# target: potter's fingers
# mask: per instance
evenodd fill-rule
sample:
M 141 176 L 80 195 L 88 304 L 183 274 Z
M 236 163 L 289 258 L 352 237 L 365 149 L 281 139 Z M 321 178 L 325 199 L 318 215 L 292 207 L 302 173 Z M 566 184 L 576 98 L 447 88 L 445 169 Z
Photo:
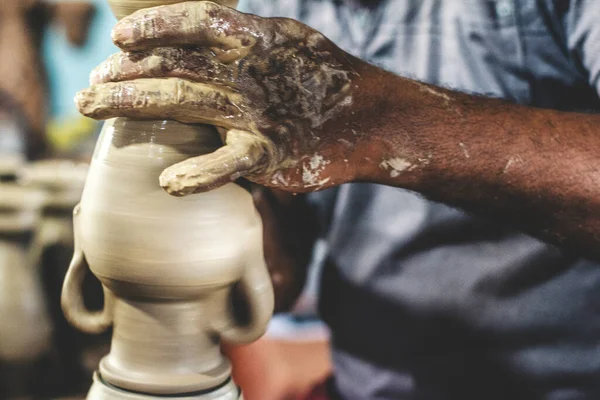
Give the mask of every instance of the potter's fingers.
M 231 128 L 244 128 L 245 124 L 240 110 L 237 105 L 242 101 L 240 95 L 227 88 L 192 82 L 176 78 L 164 79 L 141 79 L 130 81 L 113 83 L 113 82 L 94 85 L 78 93 L 75 99 L 77 107 L 83 115 L 97 119 L 106 119 L 116 117 L 129 117 L 141 119 L 171 119 L 189 123 L 206 123 Z
M 169 47 L 136 52 L 121 52 L 114 54 L 92 71 L 90 78 L 90 84 L 132 80 L 143 78 L 155 78 L 174 77 L 193 81 L 231 86 L 234 80 L 235 70 L 232 66 L 220 63 L 210 50 L 193 48 L 175 48 Z
M 249 33 L 258 17 L 238 12 L 230 8 L 210 2 L 185 2 L 140 10 L 122 19 L 115 27 L 112 34 L 114 43 L 122 49 L 128 51 L 154 47 L 160 47 L 172 45 L 196 45 L 226 49 L 239 49 L 251 47 L 256 41 L 255 37 Z
M 227 134 L 227 144 L 214 152 L 209 154 L 188 159 L 164 170 L 159 179 L 160 185 L 170 194 L 176 196 L 184 196 L 190 194 L 207 191 L 216 188 L 246 175 L 258 166 L 266 154 L 264 140 L 248 132 L 237 130 L 230 130 Z

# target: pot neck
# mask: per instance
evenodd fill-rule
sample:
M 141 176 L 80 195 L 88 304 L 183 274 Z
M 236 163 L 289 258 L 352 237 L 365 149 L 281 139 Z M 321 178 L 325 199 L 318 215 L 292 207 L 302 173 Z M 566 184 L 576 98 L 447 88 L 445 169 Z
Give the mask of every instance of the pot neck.
M 215 128 L 208 125 L 200 124 L 185 124 L 170 120 L 134 120 L 126 118 L 117 118 L 109 122 L 112 128 L 107 131 L 111 136 L 111 144 L 118 148 L 134 145 L 147 144 L 157 147 L 167 147 L 181 154 L 192 156 L 210 153 L 223 145 Z
M 93 160 L 106 165 L 111 165 L 127 174 L 133 170 L 149 176 L 159 174 L 162 169 L 192 157 L 210 153 L 223 145 L 216 130 L 208 125 L 196 124 L 184 124 L 169 120 L 161 121 L 143 121 L 118 118 L 106 122 L 94 153 Z M 115 176 L 116 179 L 126 178 L 123 176 Z

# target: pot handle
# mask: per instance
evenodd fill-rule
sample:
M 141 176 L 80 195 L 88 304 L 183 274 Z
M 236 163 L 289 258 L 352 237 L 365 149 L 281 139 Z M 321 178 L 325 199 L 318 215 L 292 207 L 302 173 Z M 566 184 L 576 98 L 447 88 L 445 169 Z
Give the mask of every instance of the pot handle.
M 82 331 L 94 334 L 101 333 L 107 329 L 112 323 L 112 314 L 114 298 L 111 292 L 103 284 L 104 300 L 104 306 L 103 310 L 94 312 L 90 311 L 85 307 L 83 299 L 82 286 L 87 269 L 84 254 L 81 248 L 80 239 L 80 223 L 79 219 L 80 211 L 80 203 L 74 209 L 73 213 L 74 235 L 74 254 L 70 264 L 63 284 L 61 296 L 61 304 L 63 312 L 66 318 L 73 326 Z
M 61 243 L 67 237 L 71 236 L 69 232 L 71 228 L 67 226 L 67 221 L 64 226 L 62 223 L 54 221 L 46 221 L 42 219 L 36 232 L 35 233 L 28 255 L 30 261 L 29 264 L 34 268 L 38 268 L 41 264 L 43 254 L 46 249 L 54 245 Z
M 227 327 L 219 330 L 220 336 L 223 341 L 235 344 L 244 344 L 252 342 L 260 338 L 265 332 L 274 310 L 274 294 L 270 276 L 265 263 L 262 248 L 262 240 L 259 246 L 261 251 L 256 251 L 246 268 L 237 288 L 242 292 L 244 298 L 248 303 L 248 308 L 250 315 L 249 322 L 240 327 L 234 322 L 230 323 Z M 235 322 L 233 315 L 233 310 L 231 310 L 232 315 L 228 319 Z

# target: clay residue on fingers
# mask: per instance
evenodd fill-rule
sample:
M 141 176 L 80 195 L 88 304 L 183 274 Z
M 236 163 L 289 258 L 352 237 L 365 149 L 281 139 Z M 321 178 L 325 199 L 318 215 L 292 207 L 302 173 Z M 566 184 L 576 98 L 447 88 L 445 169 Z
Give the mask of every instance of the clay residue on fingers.
M 162 47 L 149 50 L 114 54 L 93 70 L 90 76 L 90 84 L 96 84 L 110 82 L 131 80 L 145 78 L 180 78 L 198 82 L 203 82 L 215 85 L 225 85 L 229 87 L 235 87 L 234 83 L 237 73 L 235 66 L 224 64 L 214 52 L 208 49 L 187 47 L 183 48 L 169 47 Z
M 171 195 L 179 197 L 210 190 L 222 185 L 230 181 L 226 175 L 225 166 L 208 170 L 202 166 L 202 159 L 198 158 L 189 159 L 165 169 L 159 178 L 159 184 L 165 191 Z
M 240 21 L 246 15 L 210 2 L 183 2 L 166 7 L 156 7 L 140 10 L 122 19 L 115 27 L 112 33 L 112 38 L 115 44 L 124 50 L 137 50 L 147 47 L 193 44 L 212 47 L 217 46 L 223 49 L 238 49 L 240 57 L 245 56 L 256 43 L 256 39 L 246 25 L 249 21 Z
M 238 105 L 241 101 L 240 95 L 228 89 L 207 84 L 197 83 L 175 78 L 165 79 L 140 79 L 132 81 L 109 83 L 95 85 L 78 93 L 75 99 L 76 104 L 79 110 L 83 115 L 97 119 L 106 119 L 114 117 L 129 117 L 147 119 L 174 119 L 182 122 L 214 124 L 230 128 L 236 128 L 236 122 L 242 121 L 242 115 Z
M 109 2 L 113 10 L 118 18 L 121 18 L 142 9 L 150 8 L 175 3 L 181 2 L 181 0 L 113 0 Z M 228 7 L 235 8 L 238 2 L 237 0 L 211 0 L 215 3 Z
M 159 179 L 159 183 L 167 193 L 176 196 L 183 196 L 199 192 L 207 191 L 233 181 L 251 172 L 265 156 L 265 144 L 263 139 L 256 135 L 248 132 L 237 130 L 232 130 L 227 133 L 227 145 L 210 154 L 189 159 L 174 165 L 164 170 Z

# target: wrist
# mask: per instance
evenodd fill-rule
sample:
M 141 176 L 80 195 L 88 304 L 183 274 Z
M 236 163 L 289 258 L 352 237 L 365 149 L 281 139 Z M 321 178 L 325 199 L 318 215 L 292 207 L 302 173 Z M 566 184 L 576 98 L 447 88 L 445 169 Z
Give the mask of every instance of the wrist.
M 431 121 L 431 105 L 420 83 L 397 76 L 373 66 L 363 72 L 357 85 L 356 100 L 353 104 L 353 113 L 356 117 L 354 130 L 356 138 L 355 152 L 352 156 L 352 162 L 356 167 L 354 180 L 385 184 L 402 187 L 412 188 L 427 170 L 432 158 L 431 149 L 426 139 L 427 122 Z

